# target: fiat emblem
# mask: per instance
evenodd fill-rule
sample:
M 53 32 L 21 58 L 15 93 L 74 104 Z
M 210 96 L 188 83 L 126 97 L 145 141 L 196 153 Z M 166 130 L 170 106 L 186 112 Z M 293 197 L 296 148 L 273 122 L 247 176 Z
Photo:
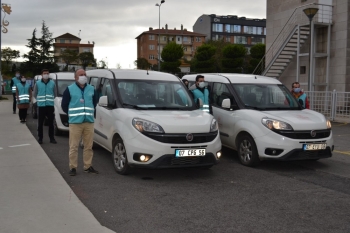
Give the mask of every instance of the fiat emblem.
M 316 135 L 316 131 L 312 130 L 310 133 L 311 137 L 315 137 Z
M 193 139 L 193 134 L 190 133 L 186 135 L 186 137 L 187 141 L 191 142 Z

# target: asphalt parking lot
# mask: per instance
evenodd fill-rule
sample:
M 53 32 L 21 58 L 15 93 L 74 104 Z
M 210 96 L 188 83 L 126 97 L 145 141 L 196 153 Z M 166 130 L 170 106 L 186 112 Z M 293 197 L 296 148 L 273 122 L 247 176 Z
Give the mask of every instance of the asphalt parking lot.
M 100 147 L 94 147 L 94 167 L 100 171 L 100 175 L 95 175 L 83 173 L 81 155 L 79 162 L 78 174 L 75 178 L 68 175 L 68 134 L 56 138 L 58 145 L 49 144 L 47 136 L 42 147 L 63 177 L 80 199 L 94 215 L 101 224 L 117 232 L 350 232 L 350 144 L 348 138 L 350 130 L 350 124 L 333 123 L 333 132 L 335 143 L 335 151 L 332 158 L 315 161 L 281 162 L 266 161 L 256 168 L 251 168 L 243 166 L 239 163 L 236 152 L 223 148 L 223 156 L 219 164 L 208 170 L 198 169 L 177 169 L 155 170 L 139 169 L 127 176 L 118 175 L 113 169 L 109 152 Z M 36 121 L 29 116 L 27 124 L 32 134 L 36 136 Z

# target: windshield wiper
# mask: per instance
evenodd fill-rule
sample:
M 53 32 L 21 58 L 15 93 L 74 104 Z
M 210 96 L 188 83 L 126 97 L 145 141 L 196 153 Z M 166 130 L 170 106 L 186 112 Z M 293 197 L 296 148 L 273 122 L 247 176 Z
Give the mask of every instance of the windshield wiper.
M 254 109 L 257 110 L 265 110 L 265 108 L 261 108 L 254 106 L 252 106 L 245 104 L 245 107 L 248 108 Z
M 141 107 L 139 106 L 126 103 L 123 103 L 123 106 L 130 107 L 136 109 L 149 109 L 146 107 Z
M 184 110 L 184 108 L 176 107 L 169 107 L 165 106 L 162 106 L 158 107 L 153 107 L 148 109 L 159 110 Z

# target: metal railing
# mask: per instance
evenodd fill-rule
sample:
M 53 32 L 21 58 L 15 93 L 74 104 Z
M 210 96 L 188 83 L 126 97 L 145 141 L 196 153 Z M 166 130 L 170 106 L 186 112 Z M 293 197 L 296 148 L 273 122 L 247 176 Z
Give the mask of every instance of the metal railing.
M 302 26 L 309 24 L 309 20 L 303 11 L 305 9 L 311 6 L 316 6 L 320 9 L 314 17 L 314 22 L 327 23 L 332 23 L 332 7 L 331 5 L 312 3 L 295 8 L 291 15 L 267 51 L 254 70 L 253 74 L 261 75 L 265 71 L 265 67 L 269 67 L 271 62 L 273 62 L 273 59 L 278 53 L 288 37 L 289 37 L 292 30 L 294 30 L 297 25 Z
M 330 120 L 339 122 L 350 123 L 350 92 L 338 92 L 335 90 L 333 91 L 319 91 L 305 92 L 308 97 L 310 105 L 310 109 L 321 113 L 325 115 Z

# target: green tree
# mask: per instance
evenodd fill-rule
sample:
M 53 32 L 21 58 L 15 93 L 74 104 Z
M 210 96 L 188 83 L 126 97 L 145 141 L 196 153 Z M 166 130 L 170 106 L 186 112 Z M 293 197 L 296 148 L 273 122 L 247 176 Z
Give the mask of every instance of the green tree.
M 87 66 L 92 65 L 95 63 L 95 59 L 93 54 L 90 52 L 82 52 L 84 53 L 80 53 L 78 57 L 79 57 L 79 61 L 80 60 L 84 70 Z
M 39 62 L 45 64 L 54 62 L 54 52 L 51 48 L 53 47 L 53 43 L 54 39 L 52 37 L 52 33 L 50 33 L 48 25 L 47 27 L 44 20 L 42 23 L 42 27 L 41 31 L 42 35 L 40 39 L 39 40 L 39 45 L 38 45 L 40 53 Z
M 78 51 L 74 50 L 66 49 L 60 54 L 59 58 L 61 58 L 64 62 L 66 65 L 65 69 L 64 70 L 68 71 L 68 66 L 73 63 L 77 61 L 78 59 Z
M 147 59 L 143 58 L 136 58 L 138 59 L 134 61 L 135 66 L 139 69 L 141 69 L 145 70 L 150 69 L 151 65 L 151 63 L 149 63 Z
M 222 66 L 222 72 L 229 73 L 242 73 L 243 66 L 245 57 L 247 52 L 246 48 L 243 45 L 239 44 L 229 44 L 224 47 L 222 53 L 223 53 Z
M 260 63 L 265 54 L 265 50 L 266 48 L 265 44 L 263 44 L 259 43 L 251 47 L 250 52 L 250 59 L 248 69 L 250 74 L 251 73 L 252 73 L 257 66 L 261 67 L 259 70 L 263 71 L 265 68 L 265 59 Z
M 9 67 L 11 61 L 15 59 L 20 57 L 20 53 L 19 50 L 13 50 L 9 47 L 7 47 L 1 50 L 2 60 L 5 61 L 7 70 L 9 70 Z
M 207 73 L 216 72 L 215 60 L 214 56 L 216 52 L 216 47 L 212 45 L 208 44 L 202 44 L 204 45 L 198 47 L 195 54 L 194 58 L 191 63 L 191 71 L 201 73 Z
M 221 72 L 223 67 L 222 66 L 222 59 L 224 58 L 223 53 L 223 51 L 224 47 L 232 43 L 228 42 L 225 42 L 224 39 L 220 39 L 222 40 L 210 40 L 207 42 L 205 43 L 214 46 L 216 49 L 214 56 L 215 65 L 216 69 L 216 72 Z
M 35 64 L 39 63 L 39 53 L 40 53 L 38 48 L 39 44 L 39 41 L 37 37 L 36 36 L 36 29 L 34 29 L 32 33 L 32 37 L 31 39 L 27 39 L 28 43 L 29 44 L 25 46 L 31 50 L 28 53 L 23 55 L 23 56 L 26 60 L 27 58 L 29 63 Z
M 172 73 L 176 73 L 181 71 L 179 67 L 180 67 L 181 63 L 180 59 L 182 58 L 184 54 L 183 47 L 179 45 L 174 42 L 171 42 L 165 46 L 162 51 L 161 56 L 163 61 L 161 64 L 161 70 L 167 72 Z
M 99 61 L 98 69 L 103 69 L 108 68 L 108 66 L 106 62 L 102 59 Z

